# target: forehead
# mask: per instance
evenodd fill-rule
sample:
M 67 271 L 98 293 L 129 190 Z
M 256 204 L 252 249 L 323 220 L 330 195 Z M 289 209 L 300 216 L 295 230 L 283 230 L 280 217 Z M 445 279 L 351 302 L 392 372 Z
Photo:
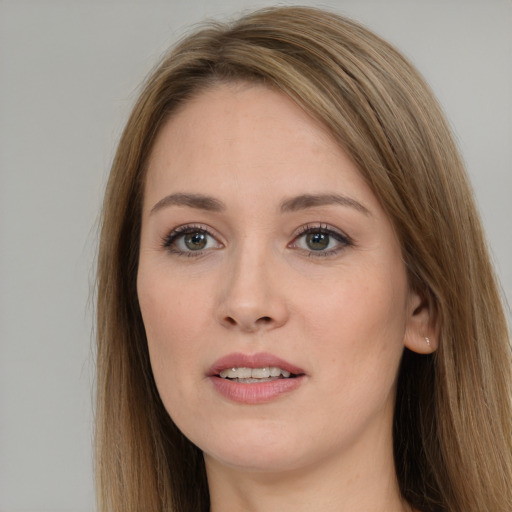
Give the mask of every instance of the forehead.
M 196 94 L 181 105 L 170 117 L 160 130 L 151 157 L 151 161 L 170 150 L 169 142 L 175 141 L 177 146 L 183 149 L 182 144 L 193 140 L 195 145 L 199 144 L 202 150 L 220 150 L 230 145 L 232 150 L 240 142 L 267 144 L 271 141 L 281 144 L 300 140 L 307 141 L 309 148 L 322 140 L 324 146 L 334 143 L 334 139 L 323 125 L 302 109 L 289 96 L 278 90 L 258 83 L 244 82 L 236 82 L 232 83 L 220 82 Z
M 157 137 L 149 163 L 145 195 L 157 200 L 158 193 L 181 191 L 216 192 L 233 194 L 233 182 L 238 184 L 238 193 L 253 201 L 257 191 L 286 191 L 290 195 L 304 193 L 306 188 L 312 193 L 329 191 L 334 187 L 341 187 L 343 192 L 353 191 L 361 200 L 374 201 L 373 195 L 366 185 L 357 168 L 326 128 L 302 109 L 289 97 L 281 92 L 259 84 L 238 83 L 232 84 L 223 83 L 201 92 L 183 106 L 165 123 Z

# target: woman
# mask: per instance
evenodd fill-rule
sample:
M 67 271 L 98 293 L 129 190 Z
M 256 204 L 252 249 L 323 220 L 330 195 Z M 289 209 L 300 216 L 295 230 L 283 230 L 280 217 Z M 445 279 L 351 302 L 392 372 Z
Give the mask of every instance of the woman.
M 97 469 L 100 510 L 270 510 L 507 511 L 512 509 L 510 354 L 507 328 L 482 232 L 462 164 L 440 109 L 426 85 L 409 63 L 384 41 L 348 19 L 310 8 L 275 8 L 253 13 L 229 26 L 211 25 L 183 40 L 150 76 L 128 122 L 119 146 L 106 192 L 98 272 L 98 372 Z

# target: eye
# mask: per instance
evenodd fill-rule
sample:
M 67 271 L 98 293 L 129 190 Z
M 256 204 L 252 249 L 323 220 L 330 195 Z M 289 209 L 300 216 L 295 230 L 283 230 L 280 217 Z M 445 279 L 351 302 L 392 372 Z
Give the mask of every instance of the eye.
M 311 250 L 318 251 L 324 250 L 328 249 L 332 242 L 330 234 L 325 233 L 317 232 L 315 233 L 308 233 L 304 238 L 305 245 Z
M 335 254 L 344 248 L 353 244 L 349 237 L 325 225 L 313 226 L 309 225 L 303 227 L 299 235 L 292 242 L 291 246 L 306 251 L 311 255 L 318 256 L 326 256 Z
M 207 229 L 201 226 L 184 225 L 174 229 L 163 241 L 163 246 L 172 253 L 190 256 L 196 256 L 201 254 L 207 250 L 220 248 L 224 245 L 217 241 L 215 237 L 209 233 Z

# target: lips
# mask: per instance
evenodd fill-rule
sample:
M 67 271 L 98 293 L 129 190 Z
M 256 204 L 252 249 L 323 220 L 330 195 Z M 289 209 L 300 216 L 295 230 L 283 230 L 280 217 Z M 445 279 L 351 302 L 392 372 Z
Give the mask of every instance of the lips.
M 278 367 L 270 367 L 257 368 L 239 367 L 234 367 L 220 371 L 220 377 L 225 378 L 242 380 L 246 381 L 248 379 L 255 379 L 259 380 L 264 379 L 287 378 L 291 377 L 291 373 Z
M 261 353 L 251 355 L 239 353 L 235 353 L 226 356 L 216 361 L 209 370 L 207 374 L 215 390 L 230 401 L 246 404 L 259 404 L 269 402 L 291 392 L 299 387 L 305 378 L 305 372 L 301 368 L 271 354 Z
M 223 357 L 216 361 L 208 371 L 208 376 L 219 376 L 221 371 L 236 368 L 249 368 L 253 369 L 262 368 L 278 368 L 296 376 L 300 376 L 305 374 L 304 370 L 297 366 L 292 364 L 287 361 L 268 353 L 259 353 L 250 355 L 241 353 L 234 353 Z

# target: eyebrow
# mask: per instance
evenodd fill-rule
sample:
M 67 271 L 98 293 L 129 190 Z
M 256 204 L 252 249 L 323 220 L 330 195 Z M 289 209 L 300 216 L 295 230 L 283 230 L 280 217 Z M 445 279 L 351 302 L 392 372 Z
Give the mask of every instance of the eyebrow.
M 285 200 L 281 205 L 280 209 L 282 213 L 294 212 L 300 210 L 322 206 L 339 205 L 353 208 L 367 215 L 371 215 L 370 211 L 364 206 L 356 200 L 349 197 L 337 194 L 304 194 Z M 224 203 L 217 199 L 203 194 L 179 193 L 175 193 L 167 196 L 158 201 L 152 208 L 150 214 L 152 215 L 160 210 L 170 206 L 185 206 L 206 211 L 221 212 L 227 208 Z
M 208 211 L 219 212 L 226 209 L 224 204 L 220 201 L 212 197 L 200 194 L 178 193 L 174 194 L 170 194 L 159 201 L 152 207 L 150 214 L 153 214 L 162 209 L 171 206 L 185 206 Z
M 367 208 L 357 201 L 349 197 L 337 194 L 305 194 L 303 195 L 297 196 L 284 201 L 281 206 L 281 212 L 294 212 L 300 210 L 322 206 L 339 205 L 353 208 L 366 215 L 371 216 L 370 212 Z

